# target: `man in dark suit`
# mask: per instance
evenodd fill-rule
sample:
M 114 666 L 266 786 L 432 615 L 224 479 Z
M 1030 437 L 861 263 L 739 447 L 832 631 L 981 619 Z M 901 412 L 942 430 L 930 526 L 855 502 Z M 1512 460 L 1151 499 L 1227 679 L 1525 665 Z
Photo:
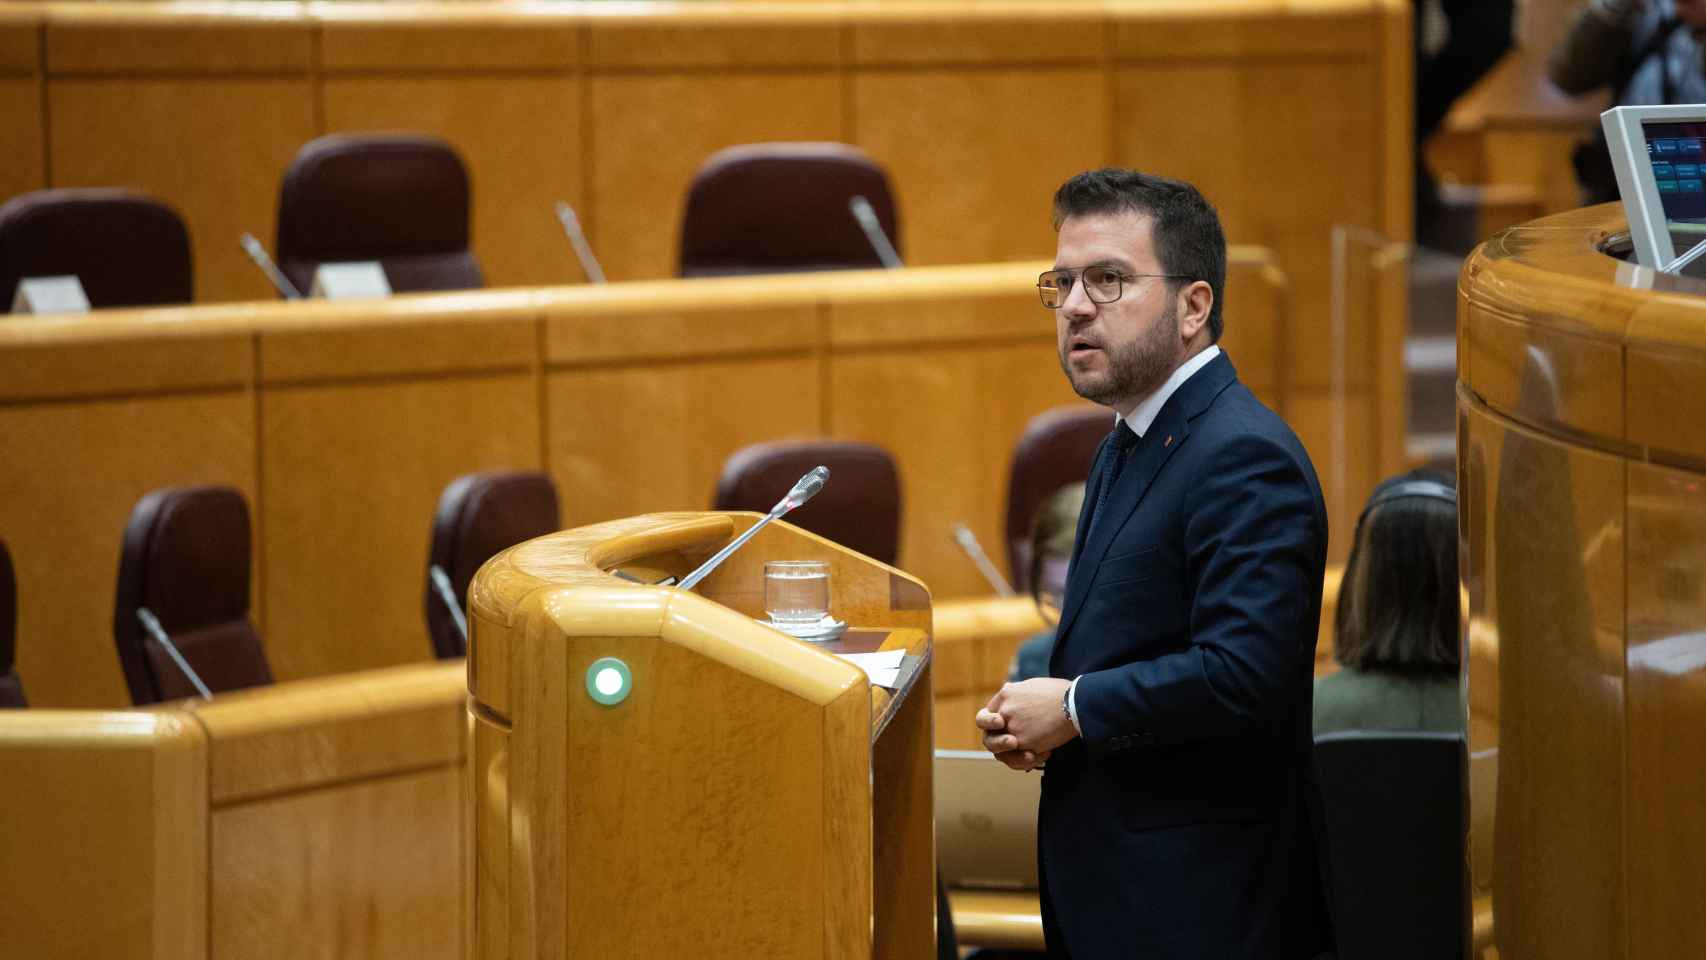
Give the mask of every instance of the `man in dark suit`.
M 1292 431 L 1238 382 L 1231 361 L 1218 349 L 1226 247 L 1216 212 L 1192 185 L 1126 170 L 1106 169 L 1073 177 L 1056 193 L 1057 261 L 1038 281 L 1044 305 L 1055 310 L 1061 365 L 1078 394 L 1116 410 L 1119 418 L 1092 465 L 1049 676 L 1005 685 L 976 717 L 987 748 L 1017 771 L 1046 767 L 1039 818 L 1043 914 L 1050 955 L 1083 960 L 1106 958 L 1313 958 L 1331 949 L 1320 869 L 1318 797 L 1310 771 L 1311 677 L 1327 543 L 1326 511 L 1312 464 Z

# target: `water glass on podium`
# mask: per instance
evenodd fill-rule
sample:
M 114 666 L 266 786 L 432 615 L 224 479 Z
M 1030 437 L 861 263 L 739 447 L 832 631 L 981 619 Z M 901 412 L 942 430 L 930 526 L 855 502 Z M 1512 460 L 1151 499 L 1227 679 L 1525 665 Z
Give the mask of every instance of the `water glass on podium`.
M 774 624 L 801 626 L 818 623 L 827 616 L 829 609 L 830 586 L 829 564 L 825 561 L 769 561 L 764 564 L 764 609 Z

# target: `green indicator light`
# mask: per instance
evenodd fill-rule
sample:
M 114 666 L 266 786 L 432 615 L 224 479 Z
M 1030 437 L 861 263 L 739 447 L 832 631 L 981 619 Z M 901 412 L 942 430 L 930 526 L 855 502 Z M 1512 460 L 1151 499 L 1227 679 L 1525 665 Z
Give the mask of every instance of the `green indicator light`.
M 586 674 L 586 687 L 588 695 L 596 702 L 608 706 L 617 705 L 626 699 L 632 688 L 631 673 L 627 664 L 618 658 L 606 657 L 597 660 L 588 667 Z

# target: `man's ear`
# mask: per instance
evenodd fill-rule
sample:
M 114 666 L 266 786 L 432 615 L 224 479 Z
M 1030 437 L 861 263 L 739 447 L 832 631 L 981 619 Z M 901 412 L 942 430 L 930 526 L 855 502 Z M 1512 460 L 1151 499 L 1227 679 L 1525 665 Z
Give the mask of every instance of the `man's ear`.
M 1195 339 L 1198 333 L 1206 328 L 1214 301 L 1213 288 L 1205 281 L 1198 280 L 1184 286 L 1178 292 L 1175 306 L 1178 319 L 1181 339 L 1187 341 Z

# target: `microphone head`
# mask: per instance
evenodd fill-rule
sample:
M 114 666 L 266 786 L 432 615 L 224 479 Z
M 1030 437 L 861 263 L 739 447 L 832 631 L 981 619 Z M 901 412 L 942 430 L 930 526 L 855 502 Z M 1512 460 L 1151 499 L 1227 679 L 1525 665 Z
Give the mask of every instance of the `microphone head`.
M 801 477 L 777 506 L 783 512 L 798 508 L 821 491 L 829 478 L 830 472 L 827 466 L 820 465 Z

